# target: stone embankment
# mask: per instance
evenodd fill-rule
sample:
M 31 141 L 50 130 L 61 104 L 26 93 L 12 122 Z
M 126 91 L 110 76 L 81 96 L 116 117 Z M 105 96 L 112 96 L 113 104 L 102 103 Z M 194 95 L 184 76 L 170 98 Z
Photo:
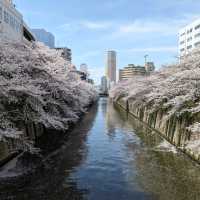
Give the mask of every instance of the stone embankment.
M 194 117 L 189 113 L 178 116 L 176 115 L 168 116 L 167 110 L 161 108 L 156 110 L 152 112 L 151 105 L 147 106 L 141 106 L 135 105 L 133 100 L 128 100 L 124 98 L 121 98 L 116 101 L 114 101 L 114 104 L 124 109 L 127 113 L 132 115 L 137 118 L 141 121 L 148 125 L 148 126 L 154 130 L 169 142 L 174 145 L 180 150 L 185 153 L 194 160 L 200 163 L 200 153 L 195 147 L 194 149 L 192 144 L 188 145 L 189 142 L 193 143 L 196 139 L 198 142 L 199 137 L 190 131 L 189 131 L 187 127 L 194 121 L 197 121 L 199 116 Z M 195 143 L 194 146 L 196 145 Z

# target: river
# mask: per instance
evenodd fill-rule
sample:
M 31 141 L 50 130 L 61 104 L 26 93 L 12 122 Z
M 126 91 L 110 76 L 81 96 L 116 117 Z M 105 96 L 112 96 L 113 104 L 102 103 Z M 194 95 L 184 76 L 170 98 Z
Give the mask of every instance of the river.
M 93 106 L 75 127 L 70 132 L 68 137 L 63 138 L 62 142 L 57 143 L 53 135 L 51 136 L 54 142 L 47 142 L 46 146 L 51 149 L 51 153 L 43 166 L 30 175 L 16 180 L 9 180 L 8 182 L 0 183 L 0 200 L 77 200 L 81 199 L 96 200 L 196 200 L 200 199 L 200 167 L 186 156 L 177 151 L 157 134 L 140 122 L 132 117 L 126 115 L 120 108 L 115 108 L 107 98 L 101 98 L 97 105 Z

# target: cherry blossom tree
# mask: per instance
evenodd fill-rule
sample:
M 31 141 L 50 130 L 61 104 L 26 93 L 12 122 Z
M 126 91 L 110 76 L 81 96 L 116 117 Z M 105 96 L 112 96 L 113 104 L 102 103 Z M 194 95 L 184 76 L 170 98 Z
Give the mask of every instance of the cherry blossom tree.
M 110 97 L 116 101 L 121 98 L 125 100 L 129 100 L 133 105 L 142 107 L 147 105 L 151 105 L 151 112 L 153 112 L 160 108 L 167 110 L 166 117 L 177 116 L 187 114 L 191 117 L 191 122 L 188 128 L 192 133 L 197 135 L 196 140 L 199 140 L 194 143 L 198 144 L 198 148 L 200 151 L 200 125 L 199 119 L 200 105 L 200 50 L 196 49 L 188 55 L 183 58 L 180 63 L 168 66 L 164 66 L 159 70 L 155 72 L 149 76 L 136 76 L 129 80 L 122 81 L 117 84 L 110 92 Z
M 24 126 L 31 123 L 40 124 L 47 129 L 66 130 L 69 128 L 69 124 L 76 122 L 78 120 L 81 113 L 85 112 L 88 105 L 97 99 L 97 93 L 94 87 L 90 84 L 80 80 L 80 79 L 75 73 L 71 71 L 70 65 L 61 57 L 61 52 L 49 48 L 40 43 L 32 43 L 28 44 L 20 43 L 13 43 L 6 41 L 1 41 L 0 46 L 0 136 L 1 140 L 8 138 L 23 138 L 24 132 Z

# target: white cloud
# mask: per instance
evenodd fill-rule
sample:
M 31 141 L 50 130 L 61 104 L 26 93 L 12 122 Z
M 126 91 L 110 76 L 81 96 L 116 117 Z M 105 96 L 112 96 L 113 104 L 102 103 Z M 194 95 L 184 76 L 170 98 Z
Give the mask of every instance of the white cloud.
M 183 22 L 170 20 L 164 21 L 154 21 L 140 20 L 136 20 L 130 23 L 122 24 L 118 27 L 116 31 L 113 32 L 112 37 L 115 38 L 125 37 L 130 35 L 149 34 L 153 33 L 163 35 L 173 35 L 177 34 L 178 31 L 183 23 Z
M 67 29 L 71 28 L 71 24 L 70 23 L 66 23 L 61 25 L 57 28 L 62 29 Z
M 83 21 L 80 23 L 83 27 L 93 30 L 105 29 L 111 26 L 110 22 L 103 22 L 89 21 Z
M 59 32 L 63 33 L 67 33 L 67 34 L 76 32 L 80 30 L 80 25 L 79 27 L 77 23 L 71 23 L 67 22 L 65 23 L 60 25 L 56 28 Z
M 96 21 L 82 20 L 84 21 L 79 20 L 81 21 L 71 21 L 70 23 L 66 23 L 62 24 L 57 27 L 57 30 L 67 33 L 67 34 L 71 33 L 75 33 L 81 30 L 90 30 L 94 31 L 105 30 L 113 25 L 108 21 L 102 22 Z
M 187 14 L 175 19 L 169 18 L 153 20 L 154 19 L 136 19 L 132 21 L 111 21 L 107 20 L 103 21 L 87 20 L 71 21 L 63 24 L 58 27 L 58 29 L 65 31 L 74 32 L 79 31 L 85 29 L 96 31 L 106 31 L 105 35 L 102 37 L 106 36 L 106 38 L 115 39 L 126 37 L 130 35 L 130 36 L 142 34 L 149 34 L 151 33 L 163 35 L 174 35 L 178 33 L 179 29 L 186 25 L 195 19 L 199 17 L 199 15 L 197 14 Z M 109 31 L 110 33 L 106 32 Z
M 100 53 L 101 55 L 101 52 L 97 50 L 92 50 L 94 51 L 88 51 L 81 55 L 79 56 L 83 59 L 94 57 L 99 55 Z
M 152 22 L 138 21 L 134 21 L 134 22 L 129 24 L 123 25 L 122 24 L 119 28 L 119 32 L 122 33 L 144 33 L 155 32 L 159 32 L 163 29 L 161 28 L 164 26 L 159 23 Z
M 162 46 L 160 47 L 153 47 L 139 48 L 135 48 L 120 50 L 117 51 L 125 53 L 142 52 L 166 52 L 177 53 L 178 49 L 177 46 Z
M 168 18 L 156 20 L 150 19 L 152 20 L 144 19 L 138 19 L 124 23 L 120 23 L 109 37 L 113 39 L 130 36 L 137 36 L 148 34 L 167 35 L 177 35 L 179 30 L 186 25 L 196 19 L 200 16 L 196 14 L 185 14 L 185 15 L 176 19 Z M 147 38 L 150 35 L 146 35 Z

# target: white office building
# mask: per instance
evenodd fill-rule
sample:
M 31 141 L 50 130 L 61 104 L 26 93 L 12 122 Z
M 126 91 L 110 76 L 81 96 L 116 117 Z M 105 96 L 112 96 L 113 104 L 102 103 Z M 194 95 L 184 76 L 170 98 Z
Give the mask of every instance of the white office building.
M 49 32 L 48 32 L 44 29 L 32 29 L 32 31 L 35 36 L 37 41 L 39 41 L 43 43 L 50 48 L 54 48 L 55 46 L 55 38 L 53 34 Z
M 24 28 L 23 27 L 23 16 L 16 10 L 15 6 L 12 1 L 13 0 L 0 0 L 0 38 L 16 41 L 22 41 L 23 39 Z
M 200 47 L 200 19 L 199 19 L 195 21 L 183 28 L 179 31 L 179 54 L 181 57 L 188 54 L 190 52 L 195 48 Z

